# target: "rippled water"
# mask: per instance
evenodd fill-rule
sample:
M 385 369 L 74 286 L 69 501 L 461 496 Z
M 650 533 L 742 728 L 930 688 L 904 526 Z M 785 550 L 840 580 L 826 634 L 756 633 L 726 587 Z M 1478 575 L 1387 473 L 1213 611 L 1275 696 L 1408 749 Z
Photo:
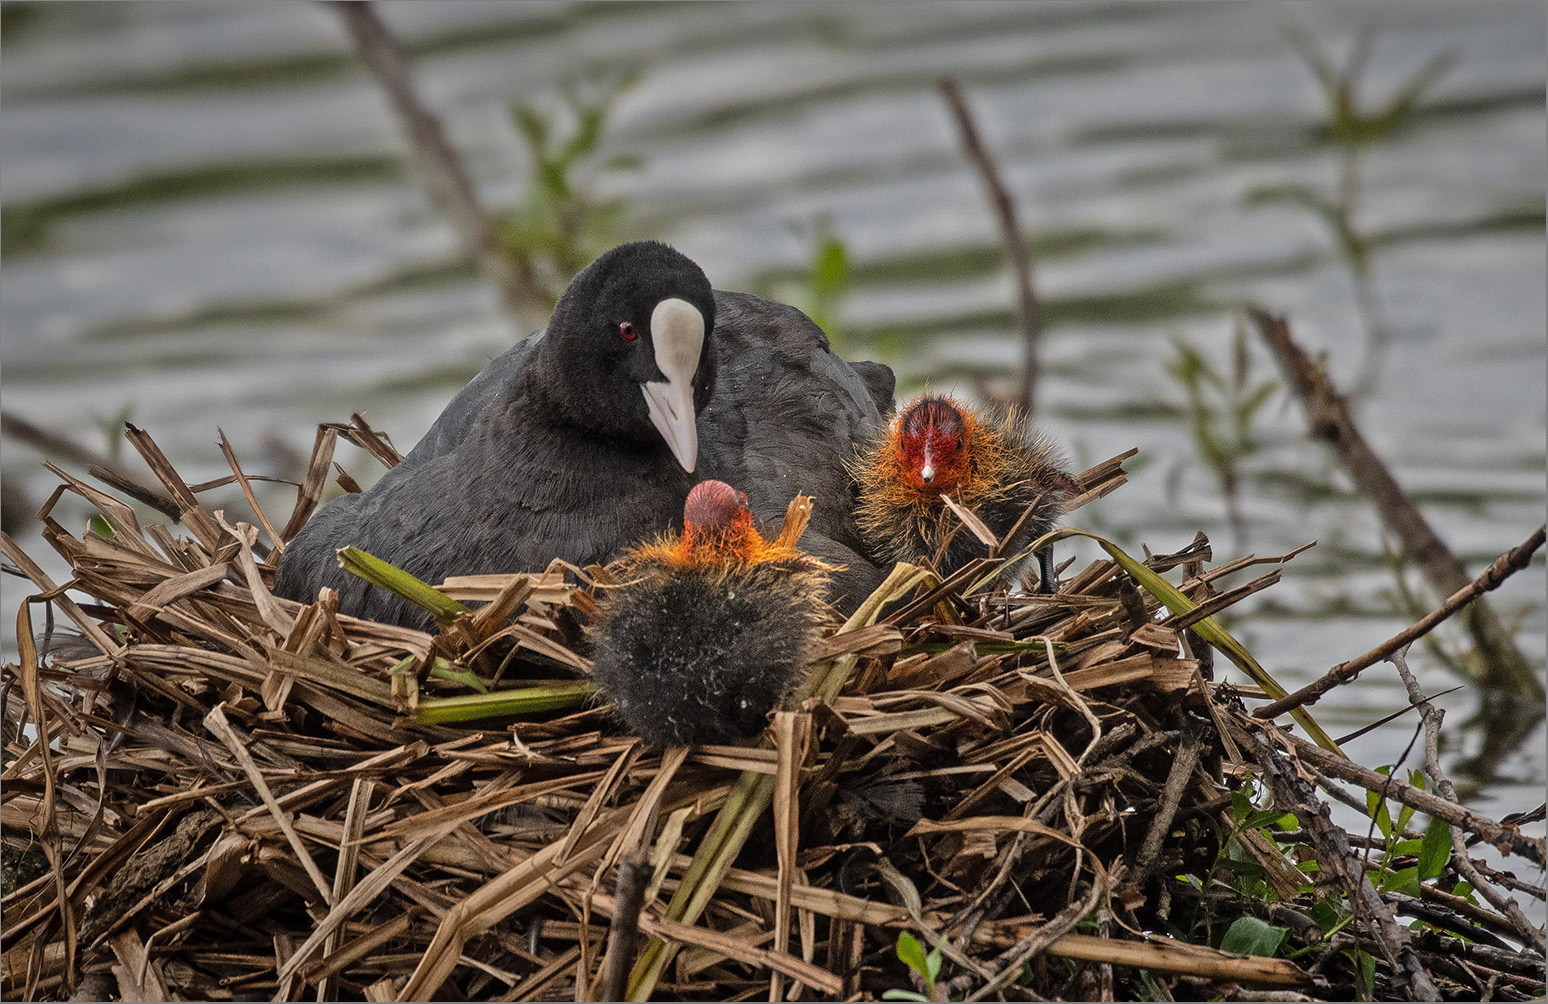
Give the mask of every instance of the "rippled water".
M 1526 538 L 1545 517 L 1545 10 L 1539 2 L 1468 3 L 509 4 L 472 2 L 384 3 L 384 13 L 411 51 L 418 80 L 495 207 L 518 200 L 528 166 L 506 109 L 516 99 L 554 106 L 559 82 L 638 70 L 640 81 L 620 99 L 603 153 L 639 158 L 638 169 L 603 174 L 598 186 L 626 204 L 620 237 L 662 236 L 701 263 L 717 286 L 782 294 L 804 267 L 819 220 L 848 244 L 855 278 L 834 325 L 846 352 L 889 361 L 907 389 L 1005 384 L 1018 357 L 1011 284 L 977 180 L 963 159 L 933 78 L 947 72 L 962 81 L 1029 228 L 1048 317 L 1041 418 L 1084 465 L 1138 445 L 1133 484 L 1080 514 L 1081 525 L 1166 552 L 1205 529 L 1223 559 L 1237 552 L 1221 497 L 1196 451 L 1166 364 L 1179 337 L 1225 359 L 1239 305 L 1250 300 L 1289 313 L 1299 337 L 1349 383 L 1366 353 L 1349 274 L 1321 223 L 1303 207 L 1250 204 L 1254 189 L 1295 183 L 1332 191 L 1338 167 L 1315 80 L 1286 38 L 1297 24 L 1340 62 L 1363 24 L 1377 30 L 1364 93 L 1380 101 L 1435 54 L 1456 56 L 1404 131 L 1368 151 L 1359 221 L 1375 242 L 1374 284 L 1392 343 L 1361 417 L 1368 436 L 1471 569 Z M 379 91 L 356 63 L 340 21 L 321 5 L 192 3 L 5 5 L 0 87 L 4 407 L 98 449 L 108 448 L 101 424 L 127 410 L 192 480 L 226 473 L 214 440 L 223 428 L 252 472 L 286 471 L 287 454 L 308 449 L 314 424 L 360 411 L 407 449 L 458 385 L 516 336 L 429 203 Z M 1378 519 L 1320 447 L 1305 440 L 1298 406 L 1277 397 L 1260 420 L 1261 451 L 1246 461 L 1244 549 L 1272 555 L 1316 539 L 1275 588 L 1243 605 L 1234 628 L 1281 682 L 1294 686 L 1400 630 Z M 1379 667 L 1316 707 L 1330 733 L 1348 732 L 1404 704 L 1400 682 Z M 1542 559 L 1493 596 L 1535 664 L 1546 658 Z M 1541 731 L 1502 764 L 1484 806 L 1501 812 L 1537 804 L 1546 778 Z M 5 492 L 36 506 L 50 487 L 33 449 L 6 442 Z M 1409 732 L 1395 725 L 1350 744 L 1362 763 L 1392 762 Z M 1454 683 L 1427 651 L 1412 658 L 1430 692 Z M 1453 727 L 1474 710 L 1465 691 L 1445 698 Z M 1453 729 L 1451 757 L 1476 747 L 1478 730 Z M 346 449 L 339 456 L 359 476 L 373 465 Z M 23 594 L 6 579 L 6 609 Z M 1273 365 L 1255 349 L 1259 377 Z

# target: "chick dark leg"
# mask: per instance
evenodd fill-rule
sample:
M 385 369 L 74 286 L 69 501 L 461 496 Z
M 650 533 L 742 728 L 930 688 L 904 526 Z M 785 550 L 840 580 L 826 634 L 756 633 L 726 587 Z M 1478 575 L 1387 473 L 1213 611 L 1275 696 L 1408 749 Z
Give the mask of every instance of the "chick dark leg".
M 1037 558 L 1040 571 L 1039 592 L 1046 594 L 1051 594 L 1057 591 L 1057 581 L 1054 570 L 1054 562 L 1051 544 L 1037 553 Z

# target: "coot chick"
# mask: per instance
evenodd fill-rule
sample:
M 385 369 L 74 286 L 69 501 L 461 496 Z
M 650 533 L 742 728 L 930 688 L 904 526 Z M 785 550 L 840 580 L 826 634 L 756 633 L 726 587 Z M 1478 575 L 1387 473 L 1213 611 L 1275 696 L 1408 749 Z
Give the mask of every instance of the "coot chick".
M 1031 506 L 1020 541 L 1031 541 L 1051 529 L 1078 488 L 1065 469 L 1065 462 L 1048 438 L 1031 432 L 1026 422 L 1012 411 L 996 416 L 982 415 L 943 396 L 923 395 L 899 415 L 851 465 L 861 491 L 856 520 L 876 552 L 898 561 L 933 559 L 942 575 L 948 575 L 973 559 L 986 556 L 987 548 L 941 500 L 945 494 L 974 513 L 999 538 L 1003 540 Z M 1055 590 L 1049 550 L 1039 553 L 1042 591 Z
M 546 331 L 519 368 L 489 391 L 478 420 L 443 449 L 407 458 L 366 492 L 343 496 L 318 511 L 289 544 L 279 561 L 276 593 L 309 602 L 325 584 L 338 589 L 341 612 L 428 629 L 432 621 L 420 608 L 338 569 L 334 551 L 354 545 L 429 582 L 451 575 L 542 569 L 556 556 L 581 564 L 608 561 L 627 545 L 675 523 L 698 460 L 696 417 L 713 393 L 715 304 L 710 284 L 696 264 L 662 243 L 625 244 L 601 256 L 575 278 L 558 303 Z
M 828 600 L 848 613 L 886 576 L 856 526 L 853 508 L 857 488 L 845 468 L 857 445 L 872 437 L 892 407 L 893 373 L 883 364 L 843 361 L 820 329 L 798 309 L 741 293 L 714 291 L 708 305 L 700 301 L 708 282 L 694 263 L 660 243 L 623 244 L 598 260 L 572 282 L 548 327 L 501 354 L 457 394 L 408 456 L 367 493 L 342 497 L 315 514 L 281 557 L 277 592 L 294 600 L 311 601 L 322 584 L 341 589 L 341 611 L 428 629 L 431 620 L 418 609 L 337 569 L 333 550 L 352 543 L 433 583 L 451 574 L 541 569 L 554 556 L 580 563 L 609 560 L 630 544 L 679 524 L 689 484 L 662 449 L 654 430 L 637 415 L 617 464 L 593 462 L 606 430 L 586 430 L 577 416 L 553 420 L 553 406 L 528 407 L 526 395 L 555 396 L 546 384 L 563 364 L 594 367 L 592 345 L 575 331 L 583 326 L 602 347 L 643 346 L 648 335 L 635 320 L 636 341 L 620 341 L 621 329 L 606 316 L 602 305 L 629 298 L 613 293 L 616 258 L 661 285 L 634 282 L 623 290 L 645 304 L 646 317 L 664 295 L 696 304 L 713 332 L 706 338 L 694 380 L 697 421 L 697 473 L 745 487 L 754 517 L 772 524 L 798 492 L 814 497 L 817 505 L 803 544 L 805 551 L 837 566 Z M 417 542 L 429 519 L 472 525 L 453 545 Z M 613 375 L 605 398 L 640 398 L 626 377 Z M 544 433 L 530 444 L 524 441 L 533 426 Z M 456 487 L 477 480 L 475 495 Z
M 745 495 L 720 481 L 705 481 L 695 486 L 685 502 L 683 534 L 665 536 L 629 551 L 620 564 L 627 582 L 600 594 L 602 610 L 593 659 L 593 680 L 632 732 L 654 747 L 744 740 L 761 732 L 768 711 L 796 684 L 805 668 L 807 652 L 820 622 L 829 566 L 797 551 L 788 532 L 769 542 L 757 530 Z

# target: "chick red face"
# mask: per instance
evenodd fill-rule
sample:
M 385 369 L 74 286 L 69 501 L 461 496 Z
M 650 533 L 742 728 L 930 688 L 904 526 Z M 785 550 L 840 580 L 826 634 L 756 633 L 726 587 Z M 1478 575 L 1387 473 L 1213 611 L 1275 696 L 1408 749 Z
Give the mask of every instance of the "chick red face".
M 720 481 L 708 480 L 695 485 L 688 495 L 684 508 L 684 543 L 691 548 L 736 549 L 737 545 L 746 539 L 749 531 L 756 534 L 745 494 Z
M 961 412 L 947 399 L 927 396 L 911 407 L 902 417 L 899 423 L 896 446 L 897 456 L 905 480 L 914 488 L 931 495 L 952 491 L 969 472 L 969 432 Z

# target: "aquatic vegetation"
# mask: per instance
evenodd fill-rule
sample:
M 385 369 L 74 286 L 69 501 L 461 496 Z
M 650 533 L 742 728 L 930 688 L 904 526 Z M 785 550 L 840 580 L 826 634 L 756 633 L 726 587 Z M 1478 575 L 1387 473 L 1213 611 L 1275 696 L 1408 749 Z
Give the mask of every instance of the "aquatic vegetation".
M 1222 372 L 1204 350 L 1180 338 L 1173 338 L 1175 356 L 1166 365 L 1166 372 L 1183 391 L 1190 432 L 1200 459 L 1214 472 L 1225 503 L 1237 550 L 1244 550 L 1247 528 L 1241 509 L 1243 462 L 1261 448 L 1256 428 L 1258 415 L 1281 385 L 1275 378 L 1257 379 L 1244 321 L 1238 318 L 1234 326 L 1229 370 Z
M 602 149 L 611 113 L 619 97 L 637 81 L 639 74 L 631 72 L 608 78 L 566 82 L 559 87 L 559 107 L 546 108 L 536 102 L 521 101 L 510 106 L 510 116 L 530 159 L 530 180 L 520 205 L 491 214 L 502 252 L 522 275 L 546 295 L 551 306 L 580 269 L 617 242 L 618 224 L 625 205 L 621 199 L 603 199 L 595 193 L 596 182 L 606 173 L 637 167 L 638 159 L 624 154 L 604 158 Z
M 1331 195 L 1316 187 L 1297 183 L 1253 188 L 1246 196 L 1247 205 L 1286 203 L 1301 206 L 1315 215 L 1328 231 L 1351 280 L 1355 304 L 1367 334 L 1366 352 L 1350 394 L 1357 399 L 1368 393 L 1378 380 L 1382 357 L 1390 337 L 1375 290 L 1373 272 L 1374 236 L 1359 217 L 1364 196 L 1363 160 L 1370 147 L 1391 140 L 1413 121 L 1419 101 L 1457 60 L 1454 49 L 1433 56 L 1403 81 L 1392 96 L 1372 110 L 1365 107 L 1360 91 L 1376 41 L 1375 31 L 1368 24 L 1359 31 L 1343 68 L 1337 68 L 1309 33 L 1296 26 L 1286 27 L 1285 36 L 1322 88 L 1326 116 L 1320 131 L 1323 139 L 1337 149 L 1338 171 L 1335 192 Z

